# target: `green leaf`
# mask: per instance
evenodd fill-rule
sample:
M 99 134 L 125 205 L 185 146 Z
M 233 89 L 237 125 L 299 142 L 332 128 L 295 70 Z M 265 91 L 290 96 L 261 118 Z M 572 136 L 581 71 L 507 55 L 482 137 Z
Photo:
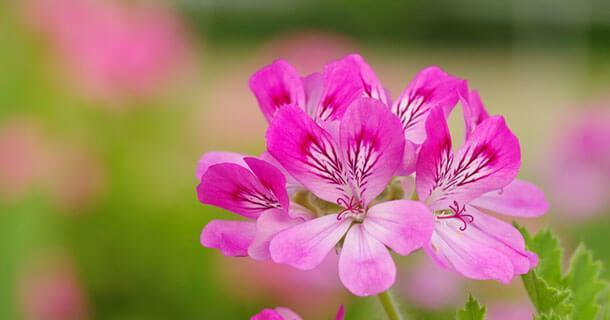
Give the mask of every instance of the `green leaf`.
M 559 241 L 548 228 L 539 232 L 532 238 L 524 228 L 519 228 L 524 236 L 526 243 L 528 249 L 536 253 L 539 258 L 539 263 L 536 269 L 538 276 L 544 279 L 550 286 L 561 288 L 563 284 L 562 279 L 562 262 L 563 252 Z
M 486 312 L 486 307 L 481 305 L 472 295 L 469 295 L 468 301 L 466 303 L 464 309 L 457 311 L 456 318 L 458 320 L 484 320 Z
M 609 294 L 607 299 L 606 304 L 604 308 L 604 312 L 602 318 L 600 319 L 605 320 L 610 320 L 610 294 Z
M 528 295 L 539 315 L 548 314 L 554 312 L 559 316 L 564 316 L 570 314 L 573 306 L 569 303 L 570 291 L 553 287 L 548 284 L 544 279 L 538 276 L 536 271 L 533 270 L 522 276 L 523 282 Z
M 563 318 L 552 312 L 548 314 L 546 314 L 538 315 L 534 317 L 534 320 L 563 320 L 566 318 Z
M 599 300 L 601 294 L 607 285 L 600 278 L 602 266 L 600 262 L 594 260 L 592 252 L 584 247 L 584 245 L 580 245 L 573 254 L 571 258 L 569 271 L 564 280 L 565 286 L 572 291 L 571 301 L 574 307 L 572 311 L 572 319 L 587 320 L 595 320 L 600 309 Z

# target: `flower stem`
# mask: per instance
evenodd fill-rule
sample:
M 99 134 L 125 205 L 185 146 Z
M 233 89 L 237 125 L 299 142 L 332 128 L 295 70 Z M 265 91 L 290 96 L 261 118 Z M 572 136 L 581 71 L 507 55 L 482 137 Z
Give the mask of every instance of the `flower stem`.
M 400 314 L 399 309 L 397 304 L 394 300 L 389 290 L 379 293 L 378 297 L 387 315 L 390 320 L 401 320 L 403 319 L 401 315 Z

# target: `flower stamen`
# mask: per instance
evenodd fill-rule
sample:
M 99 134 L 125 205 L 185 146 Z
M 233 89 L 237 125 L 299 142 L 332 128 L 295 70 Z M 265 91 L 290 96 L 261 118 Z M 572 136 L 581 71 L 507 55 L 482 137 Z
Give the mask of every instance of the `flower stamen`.
M 362 200 L 359 200 L 354 197 L 350 197 L 349 201 L 343 198 L 340 198 L 336 201 L 338 205 L 344 207 L 344 209 L 338 213 L 337 218 L 337 220 L 341 220 L 344 216 L 351 214 L 355 214 L 356 215 L 362 211 L 364 204 Z
M 474 222 L 474 218 L 472 215 L 463 213 L 467 210 L 464 204 L 461 208 L 456 200 L 455 202 L 454 200 L 453 205 L 448 207 L 453 211 L 453 214 L 444 216 L 437 216 L 437 219 L 450 219 L 454 218 L 460 220 L 463 224 L 464 225 L 460 227 L 460 231 L 465 231 L 467 228 L 468 223 L 472 223 Z

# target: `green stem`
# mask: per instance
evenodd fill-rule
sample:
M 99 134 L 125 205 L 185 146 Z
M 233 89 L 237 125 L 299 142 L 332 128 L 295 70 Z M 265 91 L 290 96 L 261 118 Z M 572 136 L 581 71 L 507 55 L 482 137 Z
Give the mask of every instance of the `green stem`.
M 400 314 L 398 306 L 394 300 L 389 290 L 379 293 L 378 297 L 387 315 L 390 320 L 401 320 L 403 319 L 401 315 Z

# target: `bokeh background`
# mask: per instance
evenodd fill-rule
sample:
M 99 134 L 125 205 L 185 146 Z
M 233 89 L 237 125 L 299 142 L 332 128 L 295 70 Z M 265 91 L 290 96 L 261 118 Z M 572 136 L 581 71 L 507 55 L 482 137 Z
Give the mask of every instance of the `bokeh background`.
M 391 1 L 320 1 L 175 0 L 166 2 L 105 0 L 8 0 L 0 2 L 0 319 L 246 319 L 264 307 L 287 306 L 308 319 L 330 319 L 340 304 L 346 305 L 348 319 L 380 319 L 381 310 L 375 298 L 351 298 L 339 283 L 333 258 L 313 272 L 299 272 L 286 267 L 221 256 L 217 251 L 201 248 L 198 238 L 203 225 L 213 217 L 231 218 L 229 213 L 197 203 L 195 166 L 200 154 L 214 149 L 258 154 L 264 150 L 265 122 L 246 84 L 250 74 L 279 57 L 289 60 L 303 74 L 318 70 L 326 63 L 353 51 L 362 53 L 395 98 L 419 69 L 436 64 L 478 89 L 490 113 L 503 114 L 522 143 L 523 162 L 521 176 L 539 184 L 546 192 L 552 208 L 546 217 L 522 222 L 533 230 L 549 225 L 558 233 L 568 253 L 582 240 L 610 266 L 610 213 L 610 2 L 602 0 L 487 1 L 483 0 Z M 509 287 L 497 283 L 467 281 L 434 268 L 421 253 L 399 259 L 400 272 L 395 292 L 413 319 L 449 319 L 471 291 L 490 307 L 490 319 L 527 319 L 531 309 L 518 278 Z M 460 133 L 460 113 L 455 111 L 451 122 Z

